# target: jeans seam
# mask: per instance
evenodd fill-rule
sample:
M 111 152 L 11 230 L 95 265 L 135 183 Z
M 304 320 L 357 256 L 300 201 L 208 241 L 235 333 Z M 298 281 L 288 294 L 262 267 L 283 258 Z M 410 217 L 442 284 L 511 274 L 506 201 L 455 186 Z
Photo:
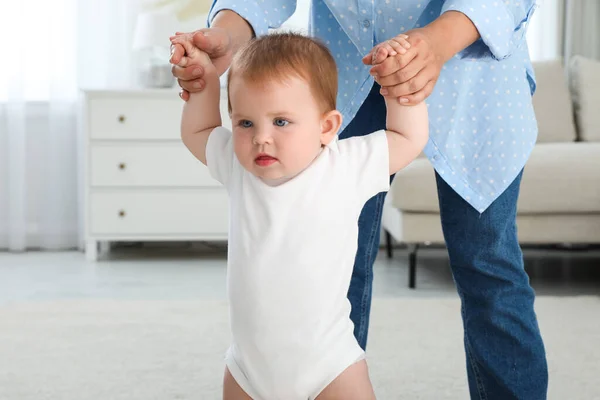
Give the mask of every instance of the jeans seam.
M 476 361 L 472 355 L 471 346 L 468 333 L 468 329 L 465 317 L 466 315 L 465 308 L 466 310 L 466 300 L 462 291 L 457 287 L 457 288 L 463 303 L 463 308 L 461 311 L 463 315 L 465 336 L 466 345 L 469 349 L 466 349 L 466 354 L 469 359 L 473 372 L 475 379 L 479 396 L 479 400 L 487 400 L 487 396 Z
M 487 400 L 487 395 L 475 360 L 472 354 L 466 319 L 466 300 L 463 292 L 460 287 L 459 283 L 455 280 L 456 289 L 462 302 L 461 312 L 463 320 L 463 326 L 465 338 L 465 353 L 469 360 L 469 363 L 472 369 L 479 397 L 479 400 Z M 444 223 L 443 214 L 441 208 L 441 204 L 443 201 L 444 194 L 438 181 L 437 190 L 440 207 L 440 219 L 443 227 Z M 436 174 L 436 179 L 442 180 L 445 184 L 442 177 Z
M 360 324 L 361 328 L 358 333 L 359 338 L 359 342 L 362 342 L 367 330 L 366 324 L 367 320 L 365 309 L 369 296 L 369 292 L 372 285 L 371 279 L 372 275 L 372 268 L 368 267 L 371 265 L 373 242 L 380 225 L 376 224 L 378 229 L 372 227 L 369 238 L 366 254 L 365 265 L 366 269 L 365 276 L 366 281 L 364 287 L 361 303 Z M 374 221 L 378 220 L 381 214 L 381 207 L 379 207 L 381 200 L 383 196 L 380 194 L 376 194 L 376 208 Z

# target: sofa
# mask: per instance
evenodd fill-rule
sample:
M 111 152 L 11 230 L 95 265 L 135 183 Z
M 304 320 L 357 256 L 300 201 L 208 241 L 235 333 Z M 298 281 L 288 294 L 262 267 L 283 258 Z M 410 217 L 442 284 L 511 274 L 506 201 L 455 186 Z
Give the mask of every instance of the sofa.
M 528 245 L 587 245 L 600 243 L 600 62 L 576 56 L 565 65 L 561 60 L 538 62 L 534 64 L 537 87 L 533 100 L 539 131 L 536 145 L 524 170 L 517 209 L 517 226 L 520 243 Z M 392 241 L 409 246 L 409 287 L 414 288 L 416 284 L 417 250 L 423 244 L 444 244 L 440 218 L 434 171 L 426 157 L 421 156 L 395 176 L 385 201 L 382 223 L 388 256 L 392 256 Z

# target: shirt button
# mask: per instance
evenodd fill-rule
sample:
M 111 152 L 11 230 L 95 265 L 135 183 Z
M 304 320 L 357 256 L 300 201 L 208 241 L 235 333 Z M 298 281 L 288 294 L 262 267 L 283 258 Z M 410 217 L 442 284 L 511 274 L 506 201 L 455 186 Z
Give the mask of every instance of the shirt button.
M 370 21 L 365 19 L 363 22 L 363 27 L 365 28 L 369 28 L 371 24 Z
M 439 157 L 438 155 L 435 155 L 432 157 L 434 161 L 437 161 Z

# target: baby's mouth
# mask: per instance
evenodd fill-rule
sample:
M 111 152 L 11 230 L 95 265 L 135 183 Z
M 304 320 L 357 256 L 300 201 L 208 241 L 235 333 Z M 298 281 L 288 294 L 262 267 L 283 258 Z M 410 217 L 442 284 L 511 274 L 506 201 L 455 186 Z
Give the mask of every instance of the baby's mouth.
M 266 154 L 259 154 L 255 159 L 255 164 L 261 167 L 266 167 L 271 165 L 278 161 L 276 158 Z

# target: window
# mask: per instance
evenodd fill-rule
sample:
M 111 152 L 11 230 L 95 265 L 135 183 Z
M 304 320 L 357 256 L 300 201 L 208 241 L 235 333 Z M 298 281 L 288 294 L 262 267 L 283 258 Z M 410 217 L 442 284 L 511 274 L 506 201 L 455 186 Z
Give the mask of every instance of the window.
M 51 90 L 74 96 L 76 88 L 76 18 L 76 0 L 56 0 L 52 1 L 38 0 L 0 2 L 0 46 L 4 54 L 3 60 L 0 64 L 0 102 L 6 102 L 10 92 L 11 98 L 33 101 L 48 100 Z
M 538 61 L 558 58 L 561 55 L 563 19 L 563 0 L 544 0 L 535 12 L 531 19 L 527 34 L 527 41 L 529 48 L 531 59 L 534 61 Z

